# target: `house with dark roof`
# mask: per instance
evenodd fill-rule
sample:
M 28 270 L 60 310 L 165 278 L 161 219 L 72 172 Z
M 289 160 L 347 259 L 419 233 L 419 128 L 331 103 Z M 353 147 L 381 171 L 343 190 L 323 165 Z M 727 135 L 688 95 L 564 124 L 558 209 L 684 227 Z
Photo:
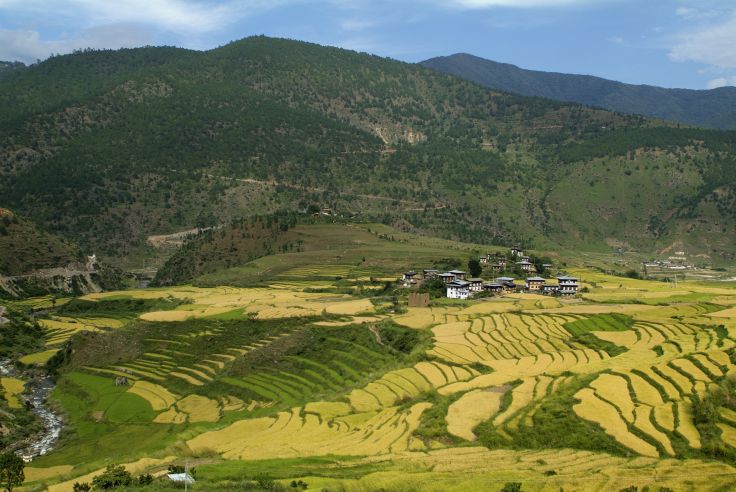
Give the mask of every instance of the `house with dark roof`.
M 456 279 L 463 280 L 465 280 L 466 272 L 459 270 L 455 269 L 448 272 L 454 275 L 455 275 Z
M 557 278 L 559 286 L 558 294 L 563 295 L 573 295 L 577 294 L 578 290 L 578 279 L 574 277 L 568 276 L 558 276 Z
M 511 277 L 500 277 L 495 280 L 501 285 L 504 292 L 512 292 L 516 290 L 517 286 L 514 282 L 515 279 Z
M 483 286 L 483 290 L 485 291 L 489 291 L 493 293 L 499 293 L 503 291 L 503 287 L 500 283 L 494 282 L 490 282 L 488 283 L 484 283 Z
M 437 277 L 445 283 L 449 283 L 455 280 L 456 280 L 456 276 L 453 274 L 449 272 L 445 272 L 437 275 Z
M 559 285 L 553 284 L 546 284 L 542 286 L 542 293 L 548 295 L 558 295 Z

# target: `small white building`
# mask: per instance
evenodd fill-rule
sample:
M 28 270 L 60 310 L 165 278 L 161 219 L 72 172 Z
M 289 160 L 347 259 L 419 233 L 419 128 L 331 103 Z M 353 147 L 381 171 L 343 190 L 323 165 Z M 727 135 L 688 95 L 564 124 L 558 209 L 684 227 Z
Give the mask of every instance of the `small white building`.
M 447 297 L 453 299 L 467 299 L 470 295 L 469 282 L 462 280 L 455 280 L 447 284 Z
M 573 295 L 577 294 L 578 288 L 578 279 L 574 277 L 568 276 L 558 276 L 557 279 L 559 284 L 558 293 L 561 295 Z
M 524 255 L 524 252 L 522 248 L 518 246 L 513 246 L 510 251 L 512 256 L 516 257 L 520 257 Z

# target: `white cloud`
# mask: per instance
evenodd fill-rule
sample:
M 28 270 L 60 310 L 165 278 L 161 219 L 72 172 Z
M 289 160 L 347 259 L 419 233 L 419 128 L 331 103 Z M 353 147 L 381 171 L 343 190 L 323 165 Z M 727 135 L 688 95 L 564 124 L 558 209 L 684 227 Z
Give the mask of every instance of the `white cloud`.
M 680 17 L 686 20 L 695 20 L 712 18 L 717 16 L 721 13 L 718 9 L 700 10 L 695 8 L 689 7 L 680 7 L 675 10 L 675 14 Z
M 670 59 L 677 61 L 691 61 L 703 63 L 717 67 L 727 69 L 736 68 L 736 10 L 731 12 L 726 20 L 720 23 L 697 28 L 683 35 L 675 46 L 670 50 Z
M 378 23 L 372 20 L 362 19 L 346 19 L 340 22 L 340 28 L 345 31 L 355 32 L 358 31 L 362 31 L 376 26 Z
M 30 30 L 16 30 L 0 29 L 0 60 L 19 61 L 30 63 L 40 59 L 44 59 L 53 54 L 64 54 L 69 53 L 76 49 L 93 48 L 101 49 L 106 48 L 114 49 L 118 48 L 142 46 L 152 43 L 152 38 L 148 32 L 135 25 L 116 24 L 86 29 L 75 37 L 56 40 L 43 40 L 38 31 Z
M 229 24 L 259 11 L 276 7 L 286 0 L 227 0 L 223 1 L 201 0 L 64 0 L 56 1 L 34 0 L 0 0 L 0 11 L 6 11 L 14 15 L 23 14 L 44 19 L 62 18 L 77 23 L 85 23 L 87 27 L 104 24 L 131 23 L 151 25 L 164 30 L 182 34 L 211 32 L 223 28 Z
M 736 86 L 736 76 L 729 77 L 721 77 L 710 80 L 707 84 L 707 89 L 712 89 L 724 87 L 729 86 Z

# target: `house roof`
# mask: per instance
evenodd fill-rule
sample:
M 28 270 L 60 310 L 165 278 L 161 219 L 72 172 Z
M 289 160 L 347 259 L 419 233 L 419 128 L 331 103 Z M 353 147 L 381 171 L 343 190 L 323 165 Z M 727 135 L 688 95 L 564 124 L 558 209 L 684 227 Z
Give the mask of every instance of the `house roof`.
M 527 260 L 523 260 L 516 263 L 519 264 L 529 264 L 529 265 L 532 263 Z
M 184 483 L 185 482 L 191 484 L 195 482 L 194 478 L 188 473 L 172 473 L 167 475 L 171 481 L 176 482 Z
M 469 282 L 461 280 L 456 280 L 454 281 L 449 283 L 448 286 L 449 287 L 465 287 L 469 285 Z
M 541 277 L 536 276 L 534 277 L 530 277 L 525 280 L 530 281 L 540 281 L 545 282 L 543 281 L 547 280 Z
M 426 270 L 422 270 L 426 273 L 434 272 L 438 272 L 438 270 L 434 269 L 424 269 Z
M 417 272 L 413 271 L 407 271 L 409 272 L 404 272 L 404 275 L 408 276 L 412 276 L 417 274 Z
M 499 277 L 495 279 L 498 282 L 504 282 L 506 281 L 513 282 L 515 279 L 511 277 Z
M 470 282 L 483 282 L 483 279 L 481 278 L 471 278 L 467 280 Z
M 459 270 L 455 269 L 457 270 L 452 270 L 448 273 L 459 274 L 465 274 L 466 272 Z
M 503 286 L 499 283 L 486 283 L 485 282 L 484 287 L 495 288 L 500 288 Z
M 563 280 L 576 281 L 578 280 L 578 278 L 569 276 L 558 276 L 557 279 L 563 281 Z
M 452 273 L 447 272 L 439 274 L 440 277 L 447 277 L 449 276 L 454 277 L 456 276 Z

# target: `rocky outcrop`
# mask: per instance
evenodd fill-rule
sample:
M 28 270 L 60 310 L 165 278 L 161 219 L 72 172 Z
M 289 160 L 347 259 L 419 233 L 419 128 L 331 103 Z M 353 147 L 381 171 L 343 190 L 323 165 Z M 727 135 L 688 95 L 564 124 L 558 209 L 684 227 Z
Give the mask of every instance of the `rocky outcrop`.
M 6 276 L 0 275 L 0 296 L 11 297 L 20 297 L 50 294 L 65 294 L 80 295 L 114 289 L 125 288 L 131 281 L 130 275 L 112 267 L 99 263 L 95 255 L 87 257 L 85 262 L 75 262 L 63 267 L 42 269 L 27 274 L 12 276 Z

